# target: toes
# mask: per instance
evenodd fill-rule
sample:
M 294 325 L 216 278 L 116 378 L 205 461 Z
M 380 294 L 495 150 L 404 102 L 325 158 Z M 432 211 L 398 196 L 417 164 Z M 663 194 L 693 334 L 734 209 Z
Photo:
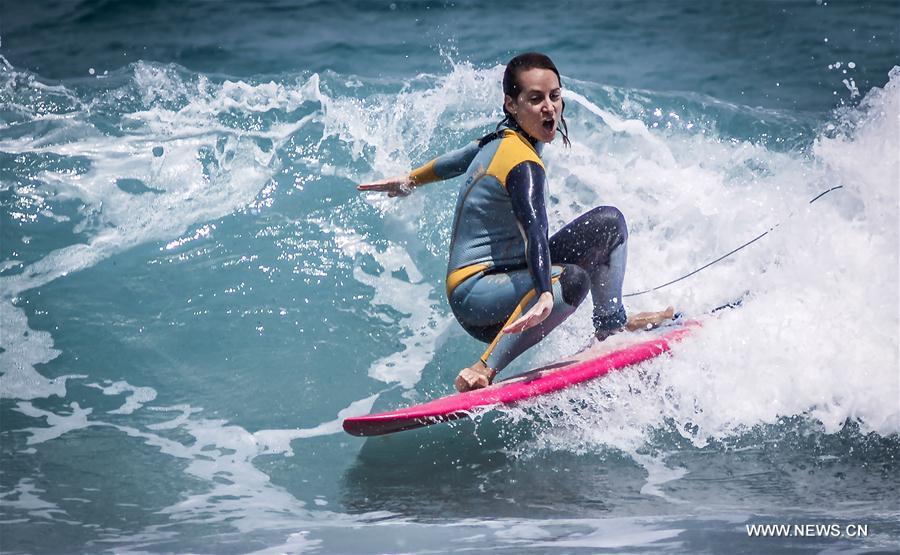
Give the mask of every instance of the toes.
M 458 392 L 464 392 L 487 387 L 490 383 L 486 376 L 473 371 L 470 369 L 465 369 L 459 373 L 454 383 L 454 384 Z
M 470 370 L 467 369 L 460 372 L 455 381 L 455 387 L 460 392 L 465 392 L 474 388 L 477 379 Z

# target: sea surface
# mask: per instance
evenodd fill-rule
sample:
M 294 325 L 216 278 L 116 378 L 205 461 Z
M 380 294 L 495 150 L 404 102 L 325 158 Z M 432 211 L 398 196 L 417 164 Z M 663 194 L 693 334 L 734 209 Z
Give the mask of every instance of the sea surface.
M 0 6 L 0 547 L 2 553 L 779 553 L 897 552 L 900 539 L 900 397 L 898 260 L 900 157 L 900 2 L 892 1 L 529 2 L 8 0 Z M 456 180 L 430 185 L 401 200 L 356 192 L 355 184 L 398 174 L 492 130 L 500 118 L 502 70 L 508 58 L 527 49 L 549 53 L 562 73 L 572 147 L 547 146 L 551 232 L 595 205 L 616 205 L 629 219 L 630 239 L 626 292 L 638 292 L 678 278 L 767 231 L 765 237 L 697 274 L 657 291 L 625 299 L 631 312 L 673 306 L 693 317 L 740 298 L 741 305 L 706 317 L 705 325 L 665 357 L 541 400 L 478 414 L 473 419 L 367 440 L 344 434 L 341 419 L 449 394 L 455 374 L 482 352 L 452 318 L 443 290 Z M 508 376 L 577 352 L 591 334 L 588 305 L 505 372 Z M 755 537 L 748 526 L 789 525 L 786 535 Z

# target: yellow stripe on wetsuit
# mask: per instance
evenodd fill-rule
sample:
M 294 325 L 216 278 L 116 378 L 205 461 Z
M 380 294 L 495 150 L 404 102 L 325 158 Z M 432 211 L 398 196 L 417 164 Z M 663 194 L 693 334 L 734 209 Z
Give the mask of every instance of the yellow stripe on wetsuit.
M 506 180 L 508 175 L 513 168 L 522 162 L 531 161 L 545 168 L 537 152 L 530 142 L 521 135 L 511 130 L 507 130 L 485 173 L 496 177 L 503 187 L 506 188 Z
M 424 165 L 412 171 L 408 176 L 413 185 L 421 185 L 441 180 L 441 178 L 435 171 L 435 167 L 437 159 L 435 158 Z
M 455 288 L 463 282 L 474 275 L 488 269 L 492 266 L 488 264 L 474 264 L 451 271 L 446 278 L 446 287 L 448 298 Z

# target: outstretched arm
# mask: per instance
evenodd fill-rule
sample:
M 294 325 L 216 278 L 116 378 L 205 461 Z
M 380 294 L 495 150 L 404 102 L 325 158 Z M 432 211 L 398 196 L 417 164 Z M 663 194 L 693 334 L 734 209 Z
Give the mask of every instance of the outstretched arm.
M 543 168 L 535 162 L 527 161 L 519 164 L 511 170 L 506 179 L 506 184 L 510 197 L 514 214 L 525 238 L 527 263 L 535 288 L 535 292 L 539 295 L 538 300 L 529 311 L 502 330 L 506 333 L 513 333 L 523 331 L 540 323 L 550 314 L 553 306 L 553 298 L 551 278 L 551 265 L 548 234 L 548 223 L 544 199 L 545 177 Z
M 361 191 L 370 191 L 387 192 L 389 197 L 406 196 L 410 194 L 413 188 L 431 182 L 453 178 L 465 172 L 472 160 L 478 152 L 479 147 L 477 142 L 471 142 L 462 148 L 446 153 L 411 171 L 408 175 L 394 177 L 370 183 L 357 185 L 357 189 Z
M 387 192 L 389 197 L 407 196 L 411 193 L 413 185 L 408 176 L 398 176 L 364 184 L 357 185 L 357 190 L 362 191 Z

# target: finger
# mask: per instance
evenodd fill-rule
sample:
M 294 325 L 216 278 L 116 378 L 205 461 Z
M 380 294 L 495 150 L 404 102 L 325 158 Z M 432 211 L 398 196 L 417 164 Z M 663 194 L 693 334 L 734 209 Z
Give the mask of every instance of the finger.
M 513 333 L 517 332 L 520 328 L 524 318 L 524 315 L 511 323 L 504 328 L 503 327 L 503 331 L 507 333 Z
M 531 309 L 521 316 L 514 322 L 503 329 L 504 332 L 514 333 L 519 331 L 523 331 L 541 322 L 549 313 L 549 308 L 541 309 L 534 305 Z
M 363 191 L 382 191 L 387 190 L 387 186 L 383 184 L 379 183 L 373 183 L 369 184 L 362 184 L 357 186 L 357 189 Z
M 530 319 L 530 316 L 526 314 L 511 324 L 505 327 L 502 331 L 506 333 L 516 333 L 524 330 L 528 328 L 528 323 Z
M 549 310 L 542 310 L 535 313 L 530 312 L 523 317 L 520 325 L 518 331 L 524 331 L 532 328 L 542 323 L 549 315 Z
M 521 326 L 519 331 L 522 332 L 527 330 L 535 326 L 537 323 L 533 315 L 526 320 L 522 323 L 522 326 Z

